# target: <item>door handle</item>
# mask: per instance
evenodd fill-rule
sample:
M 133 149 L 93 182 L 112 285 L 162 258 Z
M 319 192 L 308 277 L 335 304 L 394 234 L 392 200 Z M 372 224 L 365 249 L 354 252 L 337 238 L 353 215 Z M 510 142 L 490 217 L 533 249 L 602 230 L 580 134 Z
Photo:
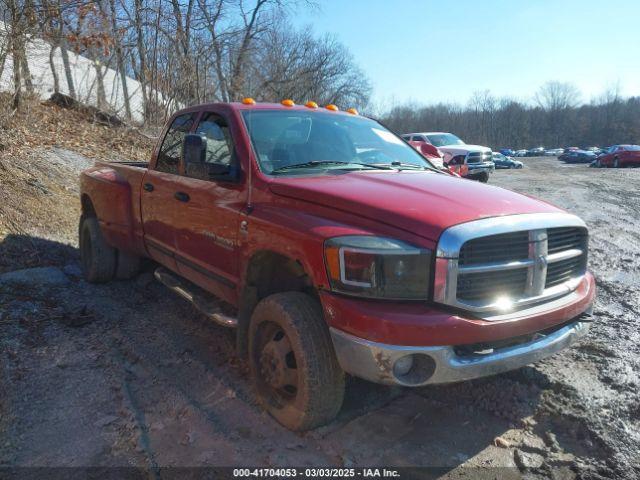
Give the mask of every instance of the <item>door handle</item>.
M 182 202 L 187 202 L 190 200 L 190 196 L 186 193 L 182 192 L 176 192 L 173 197 Z
M 153 184 L 149 183 L 145 183 L 143 186 L 144 190 L 150 192 L 151 192 L 155 189 L 154 188 Z

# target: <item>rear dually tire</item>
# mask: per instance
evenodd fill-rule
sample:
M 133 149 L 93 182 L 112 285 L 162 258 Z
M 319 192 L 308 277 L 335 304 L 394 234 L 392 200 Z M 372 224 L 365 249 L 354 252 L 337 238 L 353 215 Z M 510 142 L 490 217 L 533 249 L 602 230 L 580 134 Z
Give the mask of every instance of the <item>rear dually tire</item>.
M 107 244 L 101 231 L 97 218 L 93 217 L 82 217 L 80 222 L 79 231 L 79 243 L 81 258 L 81 263 L 84 277 L 88 282 L 95 283 L 102 283 L 112 280 L 116 271 L 116 249 Z

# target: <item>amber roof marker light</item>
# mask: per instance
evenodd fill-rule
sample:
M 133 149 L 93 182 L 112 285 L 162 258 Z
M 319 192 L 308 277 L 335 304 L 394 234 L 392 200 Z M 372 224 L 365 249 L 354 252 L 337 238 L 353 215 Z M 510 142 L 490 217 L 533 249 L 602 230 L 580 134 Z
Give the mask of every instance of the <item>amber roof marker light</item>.
M 339 111 L 339 109 L 336 105 L 332 104 L 330 104 L 325 107 L 327 110 L 334 111 Z
M 306 107 L 316 109 L 314 108 L 318 108 L 318 104 L 316 102 L 312 101 L 307 101 L 305 104 Z
M 349 113 L 355 115 L 359 115 L 359 113 L 357 109 L 353 108 L 350 108 L 346 111 Z
M 281 104 L 288 107 L 292 107 L 295 106 L 295 102 L 293 100 L 289 99 L 285 99 L 281 101 Z
M 245 105 L 255 105 L 256 103 L 254 99 L 249 97 L 245 97 L 247 98 L 243 98 L 242 103 Z

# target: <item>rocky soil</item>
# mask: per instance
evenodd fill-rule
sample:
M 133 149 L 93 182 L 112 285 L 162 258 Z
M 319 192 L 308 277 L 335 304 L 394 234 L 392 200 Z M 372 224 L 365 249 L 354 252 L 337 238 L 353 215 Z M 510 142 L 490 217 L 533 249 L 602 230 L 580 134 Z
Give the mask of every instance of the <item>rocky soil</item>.
M 545 199 L 582 216 L 591 227 L 591 267 L 597 277 L 599 292 L 591 332 L 580 344 L 538 364 L 510 373 L 457 385 L 416 389 L 392 389 L 350 379 L 345 405 L 336 422 L 304 435 L 287 431 L 260 410 L 249 385 L 246 365 L 234 355 L 232 332 L 208 322 L 181 299 L 167 293 L 148 271 L 132 281 L 90 286 L 80 278 L 74 237 L 77 211 L 73 181 L 84 161 L 62 149 L 44 150 L 22 165 L 28 172 L 39 166 L 37 179 L 45 190 L 57 193 L 66 184 L 72 193 L 43 197 L 42 206 L 49 205 L 63 220 L 56 229 L 48 229 L 46 222 L 5 233 L 0 249 L 0 283 L 0 466 L 140 466 L 162 477 L 160 467 L 242 465 L 265 466 L 436 466 L 444 478 L 521 478 L 637 478 L 640 474 L 640 332 L 638 328 L 640 272 L 640 170 L 594 170 L 582 165 L 566 166 L 554 159 L 529 159 L 523 171 L 497 171 L 490 182 Z

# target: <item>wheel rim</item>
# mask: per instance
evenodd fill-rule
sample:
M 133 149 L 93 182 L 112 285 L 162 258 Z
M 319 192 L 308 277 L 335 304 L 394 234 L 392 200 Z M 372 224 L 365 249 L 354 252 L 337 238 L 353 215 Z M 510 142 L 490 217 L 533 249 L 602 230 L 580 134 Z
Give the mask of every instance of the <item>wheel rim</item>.
M 284 330 L 278 325 L 272 322 L 266 322 L 259 326 L 256 336 L 256 347 L 254 351 L 254 358 L 257 379 L 258 389 L 265 400 L 273 407 L 282 408 L 295 402 L 298 392 L 299 380 L 297 360 L 289 338 Z

